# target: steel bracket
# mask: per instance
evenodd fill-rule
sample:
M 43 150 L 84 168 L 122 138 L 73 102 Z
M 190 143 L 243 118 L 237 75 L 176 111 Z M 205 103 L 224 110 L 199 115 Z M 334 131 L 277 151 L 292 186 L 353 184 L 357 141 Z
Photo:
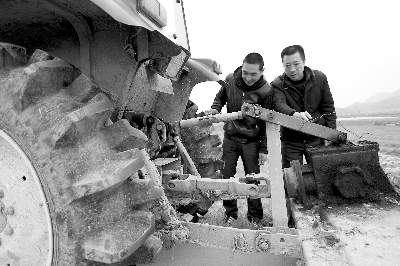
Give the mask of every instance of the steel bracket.
M 176 44 L 158 31 L 151 31 L 141 27 L 128 27 L 124 25 L 123 27 L 123 31 L 126 37 L 124 41 L 123 46 L 129 56 L 139 62 L 143 62 L 152 59 L 150 67 L 154 69 L 157 73 L 164 77 L 175 81 L 179 79 L 187 61 L 190 56 L 190 52 L 184 48 Z
M 204 198 L 215 200 L 224 200 L 240 198 L 269 198 L 271 193 L 270 190 L 269 180 L 262 180 L 259 185 L 253 184 L 248 184 L 239 182 L 239 179 L 221 179 L 199 178 L 198 176 L 190 175 L 179 175 L 179 177 L 174 179 L 164 175 L 164 186 L 168 192 L 176 192 L 185 193 L 183 197 L 194 198 L 194 195 L 198 194 L 202 194 Z
M 301 242 L 298 237 L 298 233 L 296 229 L 292 228 L 266 227 L 259 230 L 241 229 L 234 228 L 200 224 L 187 222 L 185 225 L 190 231 L 188 242 L 210 247 L 230 250 L 233 252 L 240 252 L 248 254 L 256 252 L 264 252 L 296 258 L 302 258 Z

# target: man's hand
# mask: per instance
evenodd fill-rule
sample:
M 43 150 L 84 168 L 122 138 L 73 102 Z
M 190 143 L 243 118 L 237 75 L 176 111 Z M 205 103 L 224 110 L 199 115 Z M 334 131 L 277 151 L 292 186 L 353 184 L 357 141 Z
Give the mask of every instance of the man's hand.
M 304 112 L 297 112 L 293 113 L 293 115 L 292 116 L 303 120 L 308 121 L 313 118 L 312 117 L 307 111 Z
M 264 153 L 259 153 L 259 159 L 258 161 L 259 165 L 262 165 L 267 162 L 268 158 L 268 155 Z
M 218 110 L 214 109 L 209 109 L 211 110 L 207 110 L 203 111 L 206 116 L 210 115 L 214 115 L 219 113 Z

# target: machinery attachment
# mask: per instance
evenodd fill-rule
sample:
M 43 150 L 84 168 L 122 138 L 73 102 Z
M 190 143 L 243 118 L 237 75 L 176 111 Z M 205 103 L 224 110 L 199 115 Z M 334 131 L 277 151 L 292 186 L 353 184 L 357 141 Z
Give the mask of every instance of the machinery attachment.
M 271 123 L 275 123 L 317 137 L 334 142 L 334 145 L 312 148 L 308 148 L 306 152 L 306 157 L 308 164 L 300 166 L 300 163 L 292 162 L 292 167 L 288 169 L 284 169 L 285 173 L 286 188 L 289 197 L 294 197 L 299 198 L 303 203 L 306 195 L 315 195 L 319 198 L 327 201 L 331 201 L 335 198 L 376 200 L 380 193 L 391 194 L 395 192 L 386 175 L 379 164 L 379 159 L 378 155 L 379 147 L 378 143 L 366 141 L 360 142 L 356 144 L 346 141 L 347 137 L 346 133 L 305 121 L 254 105 L 245 103 L 242 107 L 242 111 L 243 115 L 249 115 L 266 121 Z
M 195 201 L 201 200 L 202 197 L 209 199 L 213 201 L 220 200 L 225 200 L 250 197 L 253 198 L 269 198 L 271 194 L 269 181 L 264 181 L 257 185 L 255 184 L 247 184 L 241 180 L 233 179 L 225 180 L 227 179 L 218 179 L 202 178 L 198 176 L 174 174 L 167 177 L 164 176 L 164 182 L 167 190 L 173 201 L 178 199 L 180 197 L 184 198 L 186 197 L 191 198 Z
M 340 197 L 342 201 L 345 199 L 351 199 L 378 200 L 381 194 L 390 195 L 396 194 L 393 187 L 380 165 L 378 155 L 379 147 L 378 143 L 366 141 L 362 141 L 356 145 L 349 142 L 338 146 L 330 146 L 315 148 L 311 148 L 307 150 L 308 164 L 300 166 L 298 162 L 292 162 L 292 167 L 285 170 L 285 177 L 288 190 L 288 196 L 292 198 L 297 197 L 304 198 L 304 191 L 309 195 L 314 195 L 323 200 L 329 202 L 337 200 Z
M 258 105 L 244 103 L 242 107 L 242 113 L 268 122 L 276 124 L 301 132 L 318 137 L 331 141 L 338 143 L 342 143 L 346 141 L 347 138 L 347 134 L 339 131 L 310 122 L 299 119 L 267 109 L 263 108 Z
M 348 199 L 363 198 L 367 200 L 376 199 L 380 193 L 393 194 L 394 191 L 387 177 L 380 166 L 378 156 L 379 144 L 366 141 L 356 144 L 346 141 L 347 137 L 346 133 L 309 122 L 303 122 L 302 120 L 269 110 L 256 105 L 244 103 L 241 111 L 227 114 L 219 114 L 180 121 L 178 125 L 182 128 L 197 125 L 239 119 L 245 115 L 252 116 L 266 121 L 268 125 L 277 125 L 286 127 L 328 140 L 333 141 L 335 145 L 307 149 L 307 158 L 308 164 L 302 165 L 298 162 L 292 162 L 292 167 L 284 170 L 285 187 L 287 196 L 291 198 L 297 198 L 303 203 L 308 195 L 313 195 L 325 200 L 336 198 Z M 209 195 L 209 191 L 205 187 L 214 188 L 214 190 L 230 194 L 234 197 L 271 197 L 270 192 L 275 191 L 271 187 L 271 173 L 263 173 L 259 176 L 251 176 L 241 177 L 237 180 L 213 180 L 194 176 L 188 177 L 170 178 L 166 189 L 175 193 L 178 191 L 185 192 L 187 197 L 191 197 L 189 191 L 193 194 L 197 190 L 200 194 Z M 247 183 L 251 180 L 263 180 L 267 189 L 245 189 L 238 193 L 238 188 L 243 186 L 239 183 Z M 271 158 L 280 158 L 280 148 L 269 147 L 269 154 Z M 212 199 L 227 199 L 226 195 L 222 197 L 215 196 L 212 192 Z M 269 131 L 267 139 L 271 139 L 271 131 Z M 259 193 L 262 191 L 269 191 L 269 193 Z M 271 141 L 272 145 L 276 142 Z

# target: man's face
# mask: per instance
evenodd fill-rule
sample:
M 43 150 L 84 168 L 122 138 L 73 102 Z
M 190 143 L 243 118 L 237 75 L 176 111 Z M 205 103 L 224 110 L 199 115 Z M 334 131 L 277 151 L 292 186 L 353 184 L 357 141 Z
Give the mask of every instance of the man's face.
M 300 80 L 303 78 L 304 74 L 304 70 L 305 62 L 302 60 L 299 52 L 294 53 L 296 54 L 290 55 L 285 55 L 283 58 L 283 66 L 286 74 L 291 80 L 296 81 Z
M 263 70 L 260 70 L 260 64 L 250 64 L 246 62 L 244 62 L 242 66 L 242 77 L 246 85 L 250 86 L 257 82 L 263 74 Z

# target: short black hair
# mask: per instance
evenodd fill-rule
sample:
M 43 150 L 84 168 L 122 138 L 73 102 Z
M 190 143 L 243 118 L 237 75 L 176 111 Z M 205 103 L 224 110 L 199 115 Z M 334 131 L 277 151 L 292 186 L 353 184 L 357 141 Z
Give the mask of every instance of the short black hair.
M 250 53 L 244 58 L 243 63 L 244 64 L 245 62 L 249 64 L 259 64 L 260 66 L 260 70 L 263 70 L 264 66 L 264 61 L 262 56 L 258 53 Z
M 300 56 L 303 61 L 305 61 L 305 53 L 303 47 L 299 45 L 292 45 L 287 47 L 282 50 L 281 55 L 282 63 L 283 61 L 283 57 L 286 55 L 292 55 L 296 53 L 297 52 L 299 52 Z

